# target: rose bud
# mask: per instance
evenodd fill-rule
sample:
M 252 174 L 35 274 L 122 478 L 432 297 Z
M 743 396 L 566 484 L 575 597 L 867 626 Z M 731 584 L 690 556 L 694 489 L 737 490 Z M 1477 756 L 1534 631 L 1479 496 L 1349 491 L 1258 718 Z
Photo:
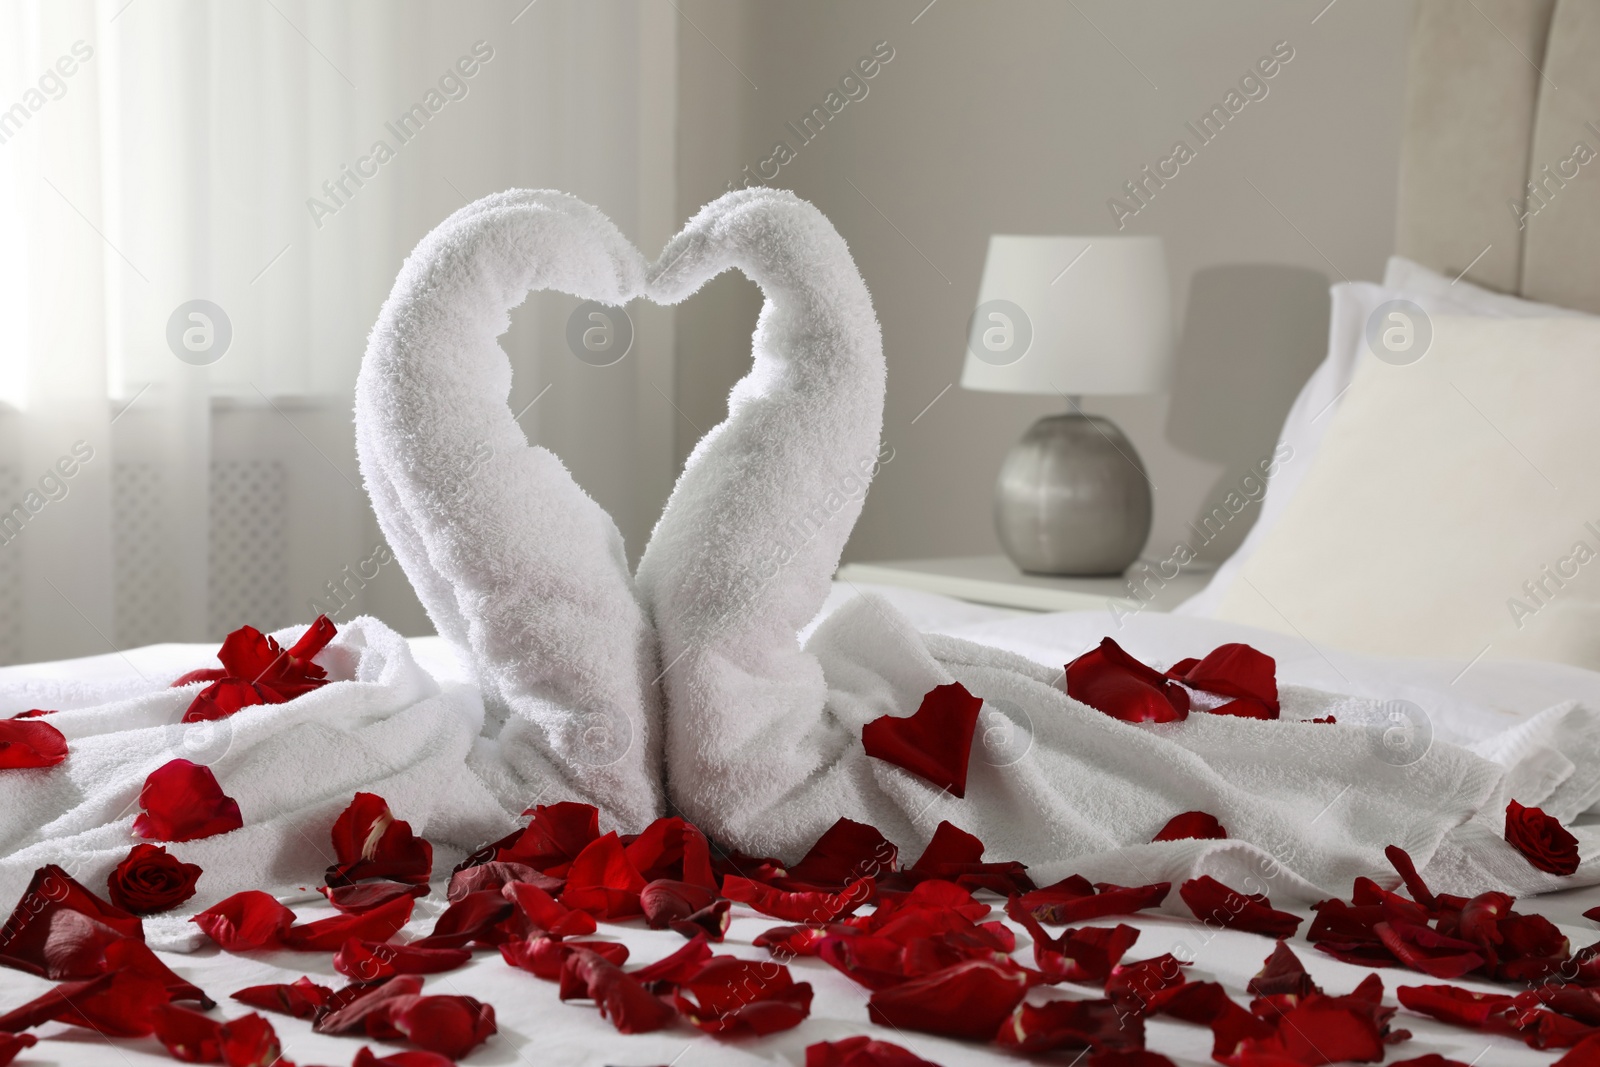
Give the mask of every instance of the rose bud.
M 150 914 L 166 911 L 191 898 L 195 893 L 196 883 L 203 872 L 199 866 L 183 862 L 168 853 L 163 846 L 141 843 L 134 846 L 128 855 L 108 877 L 109 899 L 119 907 L 136 914 Z

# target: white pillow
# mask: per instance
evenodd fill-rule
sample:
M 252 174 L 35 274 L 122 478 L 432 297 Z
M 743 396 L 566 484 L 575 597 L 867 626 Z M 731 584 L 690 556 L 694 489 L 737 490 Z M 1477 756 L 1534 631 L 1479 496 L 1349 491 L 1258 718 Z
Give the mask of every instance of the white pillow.
M 1435 315 L 1432 345 L 1418 362 L 1394 366 L 1369 353 L 1359 357 L 1351 387 L 1329 423 L 1316 461 L 1217 607 L 1216 617 L 1299 635 L 1312 642 L 1366 653 L 1470 660 L 1479 657 L 1549 660 L 1600 669 L 1600 469 L 1589 447 L 1589 428 L 1600 405 L 1600 318 L 1581 316 L 1518 319 Z
M 1277 468 L 1268 481 L 1256 522 L 1234 553 L 1221 564 L 1203 590 L 1172 610 L 1176 614 L 1211 616 L 1243 568 L 1275 524 L 1302 481 L 1353 376 L 1358 356 L 1366 352 L 1365 322 L 1383 303 L 1398 299 L 1410 300 L 1431 314 L 1464 314 L 1526 318 L 1582 316 L 1580 312 L 1496 293 L 1462 280 L 1456 282 L 1404 257 L 1391 256 L 1387 264 L 1384 286 L 1367 283 L 1337 283 L 1331 289 L 1328 356 L 1304 385 L 1285 420 L 1274 455 Z

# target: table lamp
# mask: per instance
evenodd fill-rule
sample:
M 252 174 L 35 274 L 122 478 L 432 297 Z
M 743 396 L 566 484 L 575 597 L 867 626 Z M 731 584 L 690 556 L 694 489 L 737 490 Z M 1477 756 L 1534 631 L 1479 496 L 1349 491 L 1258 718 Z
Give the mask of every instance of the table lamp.
M 1119 575 L 1139 556 L 1149 535 L 1152 512 L 1151 485 L 1133 444 L 1110 419 L 1083 413 L 1078 400 L 1082 395 L 1141 395 L 1166 391 L 1173 349 L 1169 282 L 1161 238 L 1147 236 L 1085 237 L 994 235 L 990 238 L 976 309 L 970 321 L 961 385 L 966 389 L 1058 396 L 1070 410 L 1038 419 L 1008 452 L 997 481 L 994 510 L 998 538 L 1009 557 L 1025 572 L 1060 575 Z

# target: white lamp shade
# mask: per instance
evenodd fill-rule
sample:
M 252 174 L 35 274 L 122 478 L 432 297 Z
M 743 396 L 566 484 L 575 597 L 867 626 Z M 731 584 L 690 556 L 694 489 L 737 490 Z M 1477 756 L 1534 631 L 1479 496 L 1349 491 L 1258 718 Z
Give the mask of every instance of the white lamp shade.
M 1164 392 L 1168 387 L 1173 345 L 1170 291 L 1162 240 L 1152 236 L 1103 236 L 1087 237 L 991 235 L 975 313 L 970 321 L 962 387 L 970 389 L 1013 393 L 1083 395 L 1126 395 Z

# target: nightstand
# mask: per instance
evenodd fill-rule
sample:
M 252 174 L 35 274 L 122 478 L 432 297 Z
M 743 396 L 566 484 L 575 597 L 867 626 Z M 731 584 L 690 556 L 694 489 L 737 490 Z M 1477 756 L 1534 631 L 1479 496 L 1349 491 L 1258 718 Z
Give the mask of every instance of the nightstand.
M 1125 611 L 1140 607 L 1128 588 L 1129 580 L 1142 581 L 1150 593 L 1143 595 L 1145 610 L 1166 611 L 1200 591 L 1210 579 L 1212 571 L 1192 565 L 1157 589 L 1160 576 L 1154 564 L 1135 563 L 1125 576 L 1101 577 L 1053 577 L 1024 574 L 1004 555 L 843 564 L 837 575 L 843 581 L 898 586 L 996 606 L 1039 612 L 1119 609 Z

